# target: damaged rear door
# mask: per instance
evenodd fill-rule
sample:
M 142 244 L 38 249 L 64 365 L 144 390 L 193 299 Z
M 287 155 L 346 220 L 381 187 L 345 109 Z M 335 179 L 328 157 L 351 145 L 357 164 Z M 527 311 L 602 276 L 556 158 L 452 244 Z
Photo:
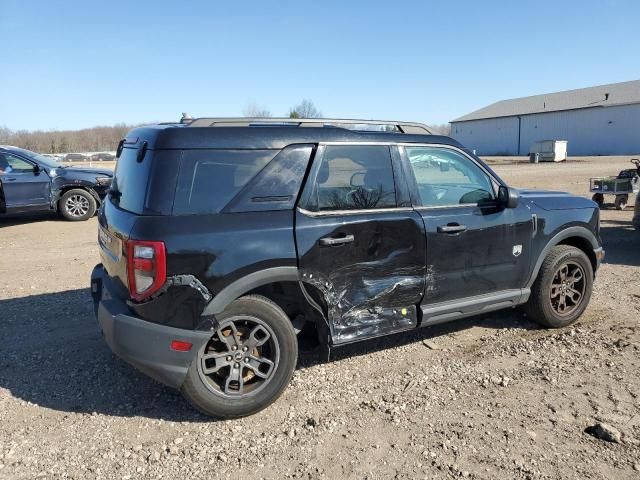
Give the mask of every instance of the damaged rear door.
M 406 188 L 399 176 L 400 170 L 394 146 L 383 144 L 326 144 L 319 147 L 296 214 L 296 239 L 301 280 L 315 287 L 324 295 L 333 344 L 339 344 L 412 328 L 417 325 L 416 305 L 420 303 L 424 292 L 426 261 L 424 225 L 419 214 L 413 210 Z

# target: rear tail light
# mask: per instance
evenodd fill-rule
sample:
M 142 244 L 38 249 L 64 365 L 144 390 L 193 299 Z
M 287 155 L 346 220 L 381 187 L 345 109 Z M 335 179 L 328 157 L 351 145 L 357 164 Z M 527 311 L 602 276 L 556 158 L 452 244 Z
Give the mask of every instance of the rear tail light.
M 166 257 L 165 246 L 163 242 L 129 240 L 127 243 L 127 261 L 128 283 L 130 296 L 136 301 L 140 301 L 149 297 L 155 293 L 165 284 L 166 278 Z

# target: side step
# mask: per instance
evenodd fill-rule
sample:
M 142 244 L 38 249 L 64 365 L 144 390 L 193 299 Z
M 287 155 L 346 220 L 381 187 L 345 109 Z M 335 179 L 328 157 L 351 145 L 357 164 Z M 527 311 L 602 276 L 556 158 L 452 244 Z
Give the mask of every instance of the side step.
M 421 305 L 422 317 L 421 327 L 447 322 L 467 317 L 516 306 L 527 301 L 530 294 L 530 289 L 525 289 L 507 290 L 489 294 L 465 298 L 461 300 L 456 300 L 427 305 Z

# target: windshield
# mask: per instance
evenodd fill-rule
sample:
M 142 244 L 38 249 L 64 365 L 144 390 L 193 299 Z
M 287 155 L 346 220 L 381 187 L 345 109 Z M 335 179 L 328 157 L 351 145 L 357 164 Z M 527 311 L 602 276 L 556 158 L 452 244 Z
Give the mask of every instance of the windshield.
M 63 165 L 51 158 L 28 150 L 19 148 L 14 148 L 15 151 L 25 156 L 38 162 L 46 167 L 53 168 L 59 168 L 63 167 Z

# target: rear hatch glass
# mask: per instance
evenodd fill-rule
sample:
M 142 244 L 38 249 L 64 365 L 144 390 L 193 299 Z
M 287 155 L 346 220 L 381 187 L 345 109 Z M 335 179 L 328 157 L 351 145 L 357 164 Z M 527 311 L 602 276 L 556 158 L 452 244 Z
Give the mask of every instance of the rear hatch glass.
M 158 215 L 171 214 L 177 176 L 181 155 L 181 151 L 158 151 L 148 150 L 142 159 L 138 161 L 138 148 L 124 148 L 116 166 L 110 197 L 113 204 L 123 210 L 140 215 Z

